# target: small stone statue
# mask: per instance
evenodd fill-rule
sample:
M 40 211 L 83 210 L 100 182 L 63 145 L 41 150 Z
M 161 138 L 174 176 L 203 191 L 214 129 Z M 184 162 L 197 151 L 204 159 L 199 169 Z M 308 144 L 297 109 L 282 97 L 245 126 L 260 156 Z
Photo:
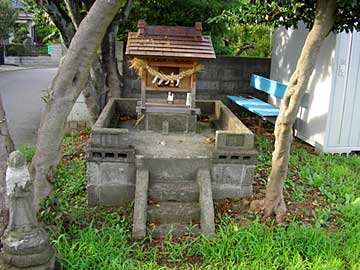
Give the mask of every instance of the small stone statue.
M 174 102 L 174 94 L 173 93 L 169 91 L 168 93 L 167 102 L 169 104 L 173 104 Z
M 0 269 L 7 269 L 16 270 L 20 269 L 27 270 L 50 270 L 54 269 L 54 251 L 49 245 L 49 235 L 44 229 L 40 227 L 37 221 L 34 203 L 34 198 L 33 187 L 24 157 L 20 151 L 10 153 L 6 175 L 7 192 L 9 207 L 9 223 L 3 237 L 3 249 L 0 255 L 0 262 L 5 268 Z

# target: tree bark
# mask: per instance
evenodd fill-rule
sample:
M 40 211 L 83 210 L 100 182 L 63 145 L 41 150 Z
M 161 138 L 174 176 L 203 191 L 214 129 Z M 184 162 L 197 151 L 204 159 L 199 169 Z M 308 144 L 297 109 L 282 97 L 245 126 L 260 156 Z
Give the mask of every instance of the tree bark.
M 121 1 L 117 0 L 97 0 L 79 26 L 78 30 L 72 40 L 64 60 L 60 65 L 56 76 L 52 82 L 49 93 L 50 97 L 44 109 L 37 139 L 37 148 L 32 163 L 32 174 L 34 178 L 35 202 L 39 210 L 39 203 L 50 194 L 52 187 L 47 178 L 49 174 L 59 161 L 60 155 L 60 148 L 64 134 L 64 127 L 68 116 L 74 104 L 87 82 L 91 66 L 96 58 L 98 49 L 102 41 L 108 27 L 121 5 Z
M 113 97 L 117 98 L 121 96 L 122 83 L 117 64 L 116 51 L 116 38 L 118 26 L 117 25 L 118 21 L 114 20 L 108 29 L 102 44 L 102 56 L 103 68 L 106 72 L 106 85 L 109 90 L 108 92 L 107 99 Z
M 95 88 L 94 82 L 90 75 L 89 76 L 89 77 L 85 87 L 82 92 L 83 96 L 84 96 L 85 102 L 89 116 L 90 125 L 93 126 L 95 123 L 101 111 L 100 104 L 99 96 Z
M 96 93 L 97 93 L 97 97 L 100 113 L 105 106 L 106 105 L 108 89 L 106 85 L 106 72 L 103 68 L 100 57 L 98 56 L 93 64 L 93 65 L 90 72 L 91 77 L 92 77 Z
M 1 95 L 0 96 L 0 175 L 1 179 L 0 196 L 0 239 L 3 234 L 8 222 L 8 207 L 6 191 L 6 175 L 7 163 L 8 157 L 11 152 L 15 150 L 14 144 L 10 136 L 5 112 L 3 106 Z
M 117 15 L 108 29 L 102 45 L 102 58 L 104 70 L 106 71 L 106 85 L 109 91 L 107 96 L 107 100 L 112 97 L 117 98 L 122 96 L 123 84 L 123 79 L 120 74 L 118 68 L 116 50 L 116 38 L 118 31 L 118 25 L 122 22 L 126 20 L 132 8 L 132 0 L 129 0 L 121 13 L 117 14 Z
M 65 3 L 71 19 L 76 30 L 77 30 L 80 23 L 83 18 L 84 17 L 80 15 L 79 10 L 80 9 L 79 2 L 76 0 L 64 0 Z
M 283 194 L 284 183 L 288 172 L 288 165 L 290 154 L 290 148 L 292 140 L 292 127 L 296 119 L 302 97 L 307 89 L 308 82 L 313 71 L 320 48 L 324 40 L 331 30 L 334 24 L 334 18 L 336 7 L 336 0 L 317 0 L 316 15 L 313 26 L 307 37 L 297 64 L 296 70 L 291 77 L 283 100 L 280 107 L 280 113 L 276 121 L 274 133 L 275 137 L 275 147 L 272 159 L 272 167 L 268 184 L 266 190 L 265 199 L 261 201 L 255 201 L 251 204 L 253 209 L 263 209 L 266 217 L 275 215 L 278 222 L 281 222 L 287 210 Z
M 44 11 L 46 13 L 57 28 L 59 30 L 63 44 L 66 48 L 68 48 L 71 42 L 71 40 L 74 35 L 76 31 L 76 30 L 72 22 L 72 21 L 71 17 L 69 17 L 66 11 L 62 7 L 59 1 L 46 0 L 44 1 L 37 0 L 36 2 Z
M 77 30 L 79 25 L 83 19 L 79 12 L 80 6 L 79 1 L 69 0 L 64 1 L 66 6 L 59 5 L 58 1 L 50 0 L 44 1 L 37 1 L 39 5 L 42 9 L 49 17 L 53 21 L 60 33 L 63 45 L 68 50 L 71 41 Z M 89 114 L 89 121 L 92 126 L 97 119 L 101 111 L 102 106 L 100 104 L 96 104 L 97 101 L 100 101 L 100 97 L 96 93 L 101 92 L 105 85 L 99 85 L 101 80 L 103 84 L 105 83 L 101 76 L 102 76 L 103 72 L 96 72 L 98 73 L 93 73 L 89 76 L 89 80 L 84 89 L 83 88 L 83 93 L 87 110 Z M 90 9 L 92 3 L 86 3 L 86 6 Z M 97 87 L 100 89 L 93 89 Z M 94 76 L 100 76 L 98 78 Z

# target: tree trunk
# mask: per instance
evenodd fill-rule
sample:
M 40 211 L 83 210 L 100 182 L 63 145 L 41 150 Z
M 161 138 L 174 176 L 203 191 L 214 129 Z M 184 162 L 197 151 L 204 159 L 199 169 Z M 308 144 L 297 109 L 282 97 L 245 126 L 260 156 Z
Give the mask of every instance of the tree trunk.
M 90 75 L 89 77 L 85 87 L 82 92 L 83 96 L 84 96 L 85 102 L 89 116 L 90 125 L 93 126 L 97 119 L 101 111 L 100 107 L 100 103 L 97 92 L 96 91 L 94 83 Z
M 285 180 L 287 175 L 290 152 L 290 148 L 292 140 L 292 127 L 296 119 L 302 97 L 306 91 L 309 80 L 314 68 L 319 50 L 324 40 L 331 30 L 334 24 L 334 16 L 336 8 L 336 0 L 318 0 L 316 15 L 313 26 L 307 37 L 297 64 L 296 70 L 291 77 L 286 93 L 280 107 L 280 113 L 276 121 L 274 133 L 275 137 L 275 147 L 272 159 L 272 167 L 266 191 L 265 199 L 261 201 L 255 201 L 251 204 L 253 209 L 263 208 L 265 216 L 271 216 L 275 215 L 278 222 L 281 222 L 287 209 L 284 201 L 283 190 Z
M 116 18 L 109 27 L 103 41 L 102 46 L 102 55 L 103 67 L 106 72 L 106 85 L 109 90 L 108 94 L 107 99 L 113 97 L 117 98 L 121 96 L 122 83 L 117 64 L 116 51 L 116 37 L 118 30 L 118 22 Z
M 99 103 L 100 113 L 106 104 L 106 99 L 108 91 L 108 89 L 106 85 L 106 72 L 103 68 L 100 57 L 98 56 L 93 64 L 93 65 L 90 72 L 91 77 L 92 77 L 96 93 L 97 93 L 97 98 Z
M 109 91 L 107 96 L 107 100 L 112 97 L 121 97 L 123 88 L 123 79 L 120 75 L 118 68 L 116 53 L 116 38 L 118 31 L 118 25 L 123 22 L 127 19 L 132 8 L 133 7 L 132 0 L 128 0 L 122 12 L 117 15 L 108 29 L 102 45 L 102 57 L 104 70 L 106 71 L 106 85 Z
M 91 66 L 96 58 L 98 49 L 102 41 L 108 27 L 121 5 L 121 1 L 117 0 L 97 0 L 79 26 L 78 30 L 72 40 L 64 60 L 60 65 L 56 76 L 52 82 L 49 92 L 49 100 L 44 110 L 38 134 L 37 143 L 37 148 L 32 163 L 32 174 L 34 178 L 35 200 L 38 209 L 40 201 L 48 196 L 52 190 L 52 186 L 48 181 L 47 177 L 52 170 L 58 163 L 60 156 L 60 148 L 64 134 L 64 127 L 68 116 L 74 104 L 87 82 Z
M 15 150 L 13 142 L 10 136 L 7 123 L 6 116 L 3 106 L 1 95 L 0 96 L 0 175 L 1 179 L 0 194 L 0 239 L 3 234 L 8 222 L 8 208 L 6 190 L 6 178 L 7 160 L 10 153 Z
M 68 49 L 71 41 L 77 30 L 83 18 L 78 11 L 80 10 L 78 2 L 71 0 L 65 0 L 65 6 L 58 3 L 58 1 L 50 0 L 45 1 L 38 1 L 38 4 L 54 23 L 59 31 L 61 36 L 62 43 L 65 48 Z M 95 103 L 101 99 L 97 94 L 100 91 L 101 93 L 104 86 L 99 84 L 100 80 L 104 85 L 106 81 L 101 78 L 103 72 L 96 72 L 98 73 L 93 73 L 89 76 L 89 80 L 84 89 L 83 88 L 83 93 L 89 116 L 89 121 L 92 126 L 97 119 L 101 111 L 101 105 Z M 100 78 L 95 77 L 94 74 L 99 77 Z M 100 90 L 97 90 L 98 87 Z
M 36 3 L 40 6 L 57 28 L 59 30 L 63 44 L 66 48 L 68 48 L 70 44 L 71 40 L 74 35 L 76 31 L 71 19 L 68 15 L 66 11 L 66 10 L 63 9 L 60 1 L 56 1 L 50 0 L 43 1 L 37 0 Z

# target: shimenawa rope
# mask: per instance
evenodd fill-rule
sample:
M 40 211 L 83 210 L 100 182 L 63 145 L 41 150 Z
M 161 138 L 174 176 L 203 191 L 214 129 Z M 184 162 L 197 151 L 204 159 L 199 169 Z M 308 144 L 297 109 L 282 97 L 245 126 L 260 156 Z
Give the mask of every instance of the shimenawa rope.
M 137 73 L 139 77 L 142 77 L 142 73 L 145 68 L 151 75 L 155 77 L 155 76 L 165 81 L 173 81 L 180 80 L 185 77 L 193 75 L 195 73 L 200 72 L 204 70 L 204 66 L 200 64 L 195 65 L 193 68 L 183 71 L 178 74 L 165 74 L 156 70 L 147 63 L 147 61 L 138 58 L 134 58 L 129 61 L 130 63 L 130 68 L 134 69 Z

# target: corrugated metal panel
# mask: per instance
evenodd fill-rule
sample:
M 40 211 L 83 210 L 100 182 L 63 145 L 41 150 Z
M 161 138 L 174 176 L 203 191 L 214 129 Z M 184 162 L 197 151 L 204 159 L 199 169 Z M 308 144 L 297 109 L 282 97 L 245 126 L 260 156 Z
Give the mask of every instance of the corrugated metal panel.
M 348 152 L 360 149 L 360 83 L 360 45 L 360 33 L 356 32 L 351 34 L 341 33 L 338 40 L 337 70 L 332 101 L 330 123 L 328 134 L 328 142 L 326 148 L 333 152 Z

